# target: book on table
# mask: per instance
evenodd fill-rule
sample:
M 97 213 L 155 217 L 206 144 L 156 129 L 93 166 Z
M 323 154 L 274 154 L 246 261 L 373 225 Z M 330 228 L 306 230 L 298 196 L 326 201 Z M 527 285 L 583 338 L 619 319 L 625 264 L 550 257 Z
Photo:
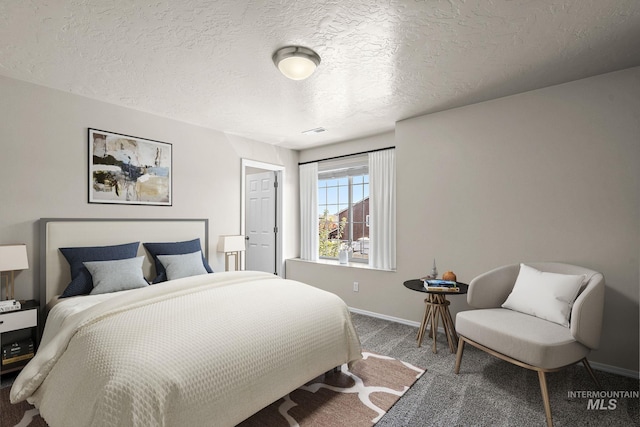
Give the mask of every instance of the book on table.
M 424 281 L 424 285 L 427 290 L 439 291 L 458 292 L 459 288 L 457 282 L 437 279 L 428 279 Z
M 35 352 L 34 344 L 32 339 L 28 339 L 20 341 L 14 342 L 10 344 L 2 346 L 2 360 L 1 364 L 5 365 L 32 358 L 34 356 Z
M 20 310 L 21 309 L 21 305 L 19 301 L 13 300 L 2 300 L 4 301 L 0 301 L 0 313 L 5 312 Z
M 3 366 L 7 365 L 21 361 L 30 359 L 34 357 L 35 353 L 31 352 L 33 353 L 27 353 L 23 355 L 20 355 L 5 359 L 4 360 L 3 358 L 1 363 Z

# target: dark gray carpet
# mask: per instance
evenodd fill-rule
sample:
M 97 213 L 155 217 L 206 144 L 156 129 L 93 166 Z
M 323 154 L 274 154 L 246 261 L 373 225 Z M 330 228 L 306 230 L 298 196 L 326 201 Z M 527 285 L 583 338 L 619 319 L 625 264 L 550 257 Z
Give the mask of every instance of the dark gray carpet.
M 459 375 L 454 374 L 455 354 L 450 353 L 444 334 L 438 334 L 438 354 L 433 354 L 431 348 L 431 339 L 425 336 L 422 348 L 417 348 L 416 336 L 417 328 L 353 313 L 353 320 L 360 337 L 363 348 L 399 359 L 428 370 L 381 420 L 375 427 L 460 426 L 545 426 L 546 422 L 537 373 L 500 360 L 466 344 Z M 588 398 L 568 398 L 568 391 L 596 391 L 596 386 L 582 365 L 575 365 L 559 372 L 547 374 L 553 420 L 556 427 L 572 426 L 640 426 L 639 405 L 637 399 L 618 399 L 614 410 L 601 410 L 587 409 Z M 640 381 L 596 370 L 596 374 L 604 391 L 639 391 Z

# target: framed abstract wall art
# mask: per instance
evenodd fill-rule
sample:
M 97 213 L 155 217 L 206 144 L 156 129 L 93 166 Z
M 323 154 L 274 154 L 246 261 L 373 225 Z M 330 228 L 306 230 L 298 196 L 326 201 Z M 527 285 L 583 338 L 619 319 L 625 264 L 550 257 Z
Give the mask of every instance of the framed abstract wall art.
M 89 177 L 88 181 L 89 203 L 99 203 L 172 206 L 172 144 L 89 128 L 88 132 L 89 146 Z

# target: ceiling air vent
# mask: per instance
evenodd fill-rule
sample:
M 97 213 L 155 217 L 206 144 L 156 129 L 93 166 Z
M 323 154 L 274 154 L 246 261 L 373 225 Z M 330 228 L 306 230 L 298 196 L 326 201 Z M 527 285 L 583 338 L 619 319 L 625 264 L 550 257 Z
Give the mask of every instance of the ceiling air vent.
M 326 129 L 322 127 L 317 127 L 319 128 L 316 128 L 304 131 L 302 133 L 306 135 L 309 135 L 321 133 L 326 131 Z

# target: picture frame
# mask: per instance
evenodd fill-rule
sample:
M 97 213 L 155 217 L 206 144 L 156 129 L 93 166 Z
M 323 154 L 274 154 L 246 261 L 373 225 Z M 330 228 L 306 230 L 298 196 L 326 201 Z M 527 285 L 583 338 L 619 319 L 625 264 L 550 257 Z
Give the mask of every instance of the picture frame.
M 88 203 L 167 206 L 172 206 L 172 144 L 118 133 L 88 128 Z

